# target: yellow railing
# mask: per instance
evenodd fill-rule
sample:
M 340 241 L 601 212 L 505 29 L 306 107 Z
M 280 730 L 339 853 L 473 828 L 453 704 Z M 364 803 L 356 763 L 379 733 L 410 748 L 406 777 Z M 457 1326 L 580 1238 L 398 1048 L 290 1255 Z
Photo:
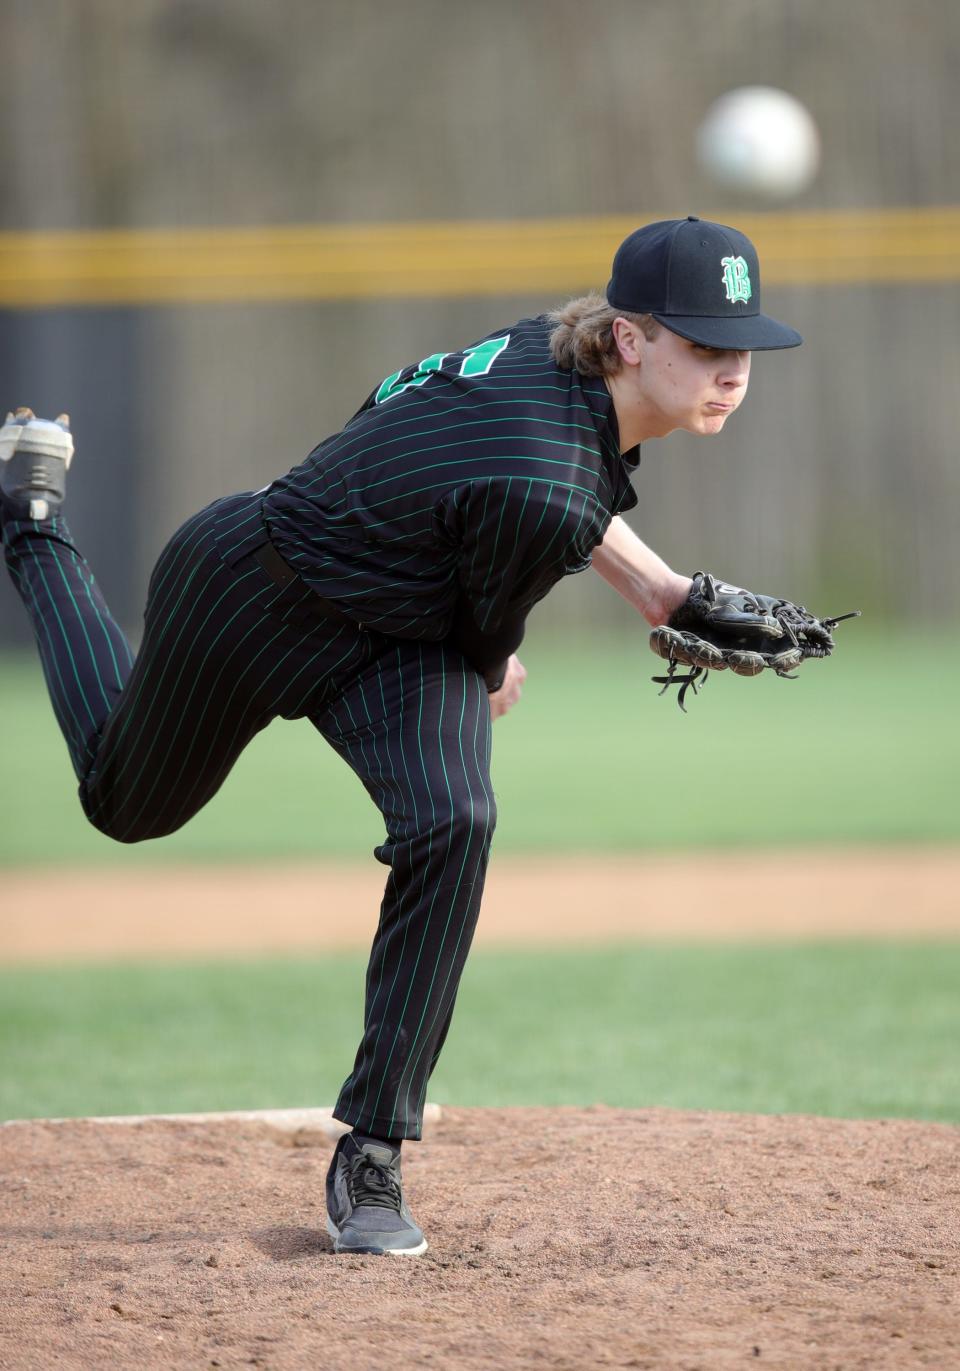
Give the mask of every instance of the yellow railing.
M 565 294 L 605 284 L 614 248 L 638 223 L 665 216 L 646 213 L 635 218 L 609 217 L 506 221 L 476 221 L 284 226 L 250 228 L 111 230 L 88 232 L 0 233 L 0 307 L 17 308 L 86 305 L 129 305 L 208 301 L 327 300 L 358 298 Z M 757 243 L 765 284 L 822 285 L 959 281 L 960 277 L 960 206 L 911 209 L 762 213 L 705 212 L 703 217 L 734 223 Z

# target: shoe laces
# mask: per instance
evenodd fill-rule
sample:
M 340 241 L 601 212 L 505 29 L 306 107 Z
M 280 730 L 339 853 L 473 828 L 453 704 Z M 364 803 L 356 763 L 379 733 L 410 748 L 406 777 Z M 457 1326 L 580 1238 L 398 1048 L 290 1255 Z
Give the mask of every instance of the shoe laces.
M 385 1208 L 399 1213 L 402 1201 L 400 1186 L 388 1164 L 379 1162 L 364 1152 L 352 1162 L 346 1180 L 349 1197 L 354 1207 L 364 1206 Z

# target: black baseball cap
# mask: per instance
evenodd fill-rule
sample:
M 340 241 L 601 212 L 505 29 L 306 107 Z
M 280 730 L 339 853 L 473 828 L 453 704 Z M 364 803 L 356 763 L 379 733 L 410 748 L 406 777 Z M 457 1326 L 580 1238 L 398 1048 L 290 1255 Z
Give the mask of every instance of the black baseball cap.
M 650 314 L 672 332 L 689 340 L 720 349 L 742 351 L 783 349 L 800 345 L 803 337 L 792 328 L 760 313 L 760 280 L 758 256 L 751 241 L 736 229 L 690 216 L 684 219 L 654 222 L 634 231 L 617 249 L 606 295 L 610 305 L 629 312 Z

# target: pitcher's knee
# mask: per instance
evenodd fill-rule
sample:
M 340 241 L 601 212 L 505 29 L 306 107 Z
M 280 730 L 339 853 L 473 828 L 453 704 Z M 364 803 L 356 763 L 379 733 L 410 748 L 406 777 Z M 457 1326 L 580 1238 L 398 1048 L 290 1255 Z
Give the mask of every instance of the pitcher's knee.
M 458 847 L 466 845 L 483 852 L 488 848 L 496 827 L 497 817 L 496 802 L 491 792 L 482 789 L 472 792 L 468 790 L 454 797 L 450 809 L 448 822 L 452 843 Z
M 100 813 L 92 814 L 88 812 L 87 817 L 92 826 L 107 837 L 122 844 L 134 844 L 151 839 L 164 837 L 176 831 L 181 825 L 171 825 L 140 820 L 133 824 L 122 821 L 119 817 Z
M 131 844 L 166 836 L 180 828 L 185 819 L 172 823 L 161 814 L 144 811 L 137 814 L 133 807 L 112 795 L 106 795 L 95 786 L 81 785 L 79 793 L 82 807 L 90 824 L 107 837 L 120 843 Z

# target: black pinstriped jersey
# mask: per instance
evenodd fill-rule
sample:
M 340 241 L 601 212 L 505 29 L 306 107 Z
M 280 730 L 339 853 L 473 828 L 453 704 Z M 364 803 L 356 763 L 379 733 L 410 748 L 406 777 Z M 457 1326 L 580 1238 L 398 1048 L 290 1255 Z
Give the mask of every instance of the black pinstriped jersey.
M 307 583 L 365 625 L 392 636 L 437 640 L 449 634 L 459 605 L 466 604 L 483 634 L 496 634 L 507 622 L 519 622 L 561 577 L 586 568 L 613 515 L 637 503 L 628 479 L 639 459 L 639 448 L 621 455 L 612 400 L 602 379 L 559 368 L 548 349 L 550 322 L 545 316 L 524 320 L 456 353 L 438 353 L 387 378 L 339 433 L 320 444 L 303 463 L 270 485 L 263 511 L 272 540 Z

